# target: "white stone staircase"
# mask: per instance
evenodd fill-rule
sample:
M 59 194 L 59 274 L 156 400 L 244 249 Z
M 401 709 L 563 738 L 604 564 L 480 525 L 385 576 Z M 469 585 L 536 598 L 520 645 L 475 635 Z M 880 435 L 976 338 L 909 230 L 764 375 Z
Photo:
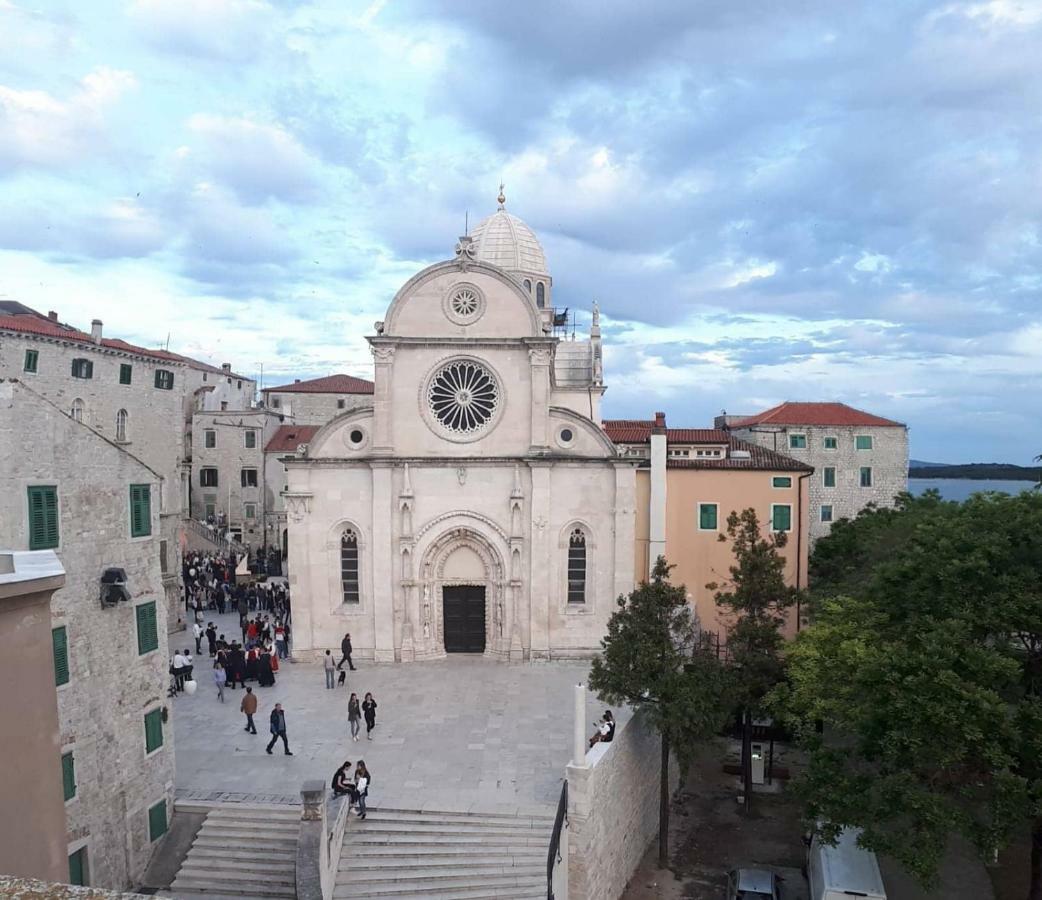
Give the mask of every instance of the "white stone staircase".
M 481 900 L 485 898 L 534 898 L 546 896 L 546 861 L 554 816 L 535 816 L 419 811 L 370 808 L 365 822 L 353 814 L 345 834 L 334 899 L 416 897 L 425 900 Z
M 256 806 L 241 808 L 217 806 L 210 809 L 173 883 L 166 893 L 176 898 L 209 898 L 213 900 L 240 897 L 274 900 L 295 898 L 295 866 L 301 814 L 299 808 L 289 806 L 261 808 Z

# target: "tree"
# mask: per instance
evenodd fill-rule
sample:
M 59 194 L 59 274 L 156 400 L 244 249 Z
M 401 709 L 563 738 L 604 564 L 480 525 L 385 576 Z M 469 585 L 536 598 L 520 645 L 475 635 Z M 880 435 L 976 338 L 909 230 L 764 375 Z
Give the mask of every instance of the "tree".
M 716 657 L 700 647 L 699 630 L 683 586 L 669 584 L 670 567 L 662 556 L 657 559 L 650 581 L 641 583 L 628 597 L 620 596 L 601 644 L 602 652 L 592 663 L 589 684 L 602 700 L 612 705 L 626 705 L 645 712 L 648 722 L 661 736 L 659 867 L 667 867 L 669 815 L 668 771 L 670 747 L 675 747 L 682 754 L 689 752 L 695 743 L 716 735 L 727 721 L 726 676 Z
M 752 788 L 751 753 L 752 719 L 767 693 L 785 677 L 782 653 L 784 639 L 781 630 L 785 623 L 787 610 L 795 604 L 798 591 L 786 584 L 784 574 L 785 561 L 778 551 L 787 544 L 785 532 L 763 536 L 755 510 L 749 508 L 740 513 L 732 512 L 728 517 L 726 535 L 720 534 L 720 541 L 732 540 L 735 563 L 729 568 L 730 580 L 726 585 L 711 583 L 706 587 L 713 592 L 716 604 L 724 610 L 727 623 L 727 645 L 736 691 L 736 699 L 742 707 L 743 738 L 742 759 L 744 804 L 746 811 L 750 809 Z
M 809 771 L 798 786 L 828 841 L 846 826 L 861 826 L 865 846 L 892 855 L 925 884 L 932 882 L 951 833 L 963 834 L 987 857 L 1016 831 L 1030 825 L 1032 835 L 1030 900 L 1042 899 L 1042 495 L 1026 493 L 1017 496 L 978 494 L 962 504 L 906 497 L 898 511 L 878 510 L 858 517 L 836 541 L 823 537 L 814 553 L 828 559 L 834 581 L 818 586 L 819 602 L 814 623 L 799 636 L 789 656 L 789 683 L 774 699 L 790 713 L 810 754 Z

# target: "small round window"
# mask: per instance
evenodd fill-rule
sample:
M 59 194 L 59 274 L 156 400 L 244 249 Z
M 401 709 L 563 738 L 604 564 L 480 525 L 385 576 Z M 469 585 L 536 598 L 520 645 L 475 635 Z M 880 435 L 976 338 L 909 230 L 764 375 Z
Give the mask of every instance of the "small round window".
M 448 318 L 457 324 L 468 325 L 478 320 L 484 312 L 485 300 L 481 291 L 474 284 L 457 284 L 450 289 L 444 300 L 444 311 Z
M 365 444 L 366 438 L 365 432 L 360 428 L 351 428 L 347 435 L 347 441 L 349 446 L 353 449 L 359 449 Z
M 573 443 L 575 435 L 572 429 L 565 426 L 558 431 L 558 441 L 561 446 L 568 447 Z

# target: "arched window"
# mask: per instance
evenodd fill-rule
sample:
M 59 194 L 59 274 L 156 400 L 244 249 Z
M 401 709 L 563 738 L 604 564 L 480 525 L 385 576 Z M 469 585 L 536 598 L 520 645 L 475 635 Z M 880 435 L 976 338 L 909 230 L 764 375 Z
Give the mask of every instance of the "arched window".
M 525 288 L 530 292 L 531 292 L 531 286 L 532 288 L 531 282 L 529 279 L 525 279 L 523 283 L 524 283 Z
M 586 575 L 586 540 L 585 536 L 580 528 L 576 528 L 570 535 L 568 551 L 568 603 L 585 603 Z
M 116 421 L 116 441 L 124 443 L 127 439 L 127 426 L 128 414 L 125 409 L 121 409 L 117 412 Z
M 357 604 L 360 602 L 359 583 L 359 562 L 357 534 L 349 527 L 344 531 L 341 541 L 341 574 L 343 597 L 343 603 Z
M 83 420 L 84 403 L 81 399 L 77 398 L 72 401 L 70 414 L 73 419 L 78 422 L 82 422 Z
M 545 308 L 545 285 L 540 281 L 537 285 L 536 293 L 537 305 L 538 308 Z

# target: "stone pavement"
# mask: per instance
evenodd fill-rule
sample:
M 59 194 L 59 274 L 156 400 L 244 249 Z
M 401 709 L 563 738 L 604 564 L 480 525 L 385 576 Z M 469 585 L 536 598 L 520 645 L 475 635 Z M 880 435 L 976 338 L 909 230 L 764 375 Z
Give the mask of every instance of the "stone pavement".
M 200 686 L 195 696 L 179 695 L 173 703 L 178 798 L 239 800 L 299 802 L 299 789 L 305 780 L 315 778 L 328 782 L 341 761 L 364 759 L 373 774 L 369 803 L 378 807 L 456 811 L 533 813 L 555 808 L 571 747 L 573 728 L 573 685 L 587 677 L 588 663 L 569 662 L 509 664 L 457 653 L 444 660 L 401 664 L 360 663 L 356 672 L 347 671 L 347 686 L 327 691 L 321 665 L 283 662 L 274 688 L 252 687 L 259 700 L 256 737 L 245 732 L 239 706 L 244 690 L 225 690 L 225 704 L 217 700 L 205 639 L 193 673 Z M 372 742 L 366 739 L 363 720 L 359 742 L 351 742 L 346 711 L 349 692 L 372 692 L 379 706 Z M 281 741 L 267 756 L 268 717 L 275 702 L 283 703 L 292 758 L 283 755 Z M 229 639 L 241 637 L 237 615 L 210 616 Z M 605 705 L 588 695 L 586 731 L 590 735 Z M 171 635 L 171 647 L 193 644 L 189 637 Z M 626 710 L 613 710 L 620 724 L 630 716 Z

